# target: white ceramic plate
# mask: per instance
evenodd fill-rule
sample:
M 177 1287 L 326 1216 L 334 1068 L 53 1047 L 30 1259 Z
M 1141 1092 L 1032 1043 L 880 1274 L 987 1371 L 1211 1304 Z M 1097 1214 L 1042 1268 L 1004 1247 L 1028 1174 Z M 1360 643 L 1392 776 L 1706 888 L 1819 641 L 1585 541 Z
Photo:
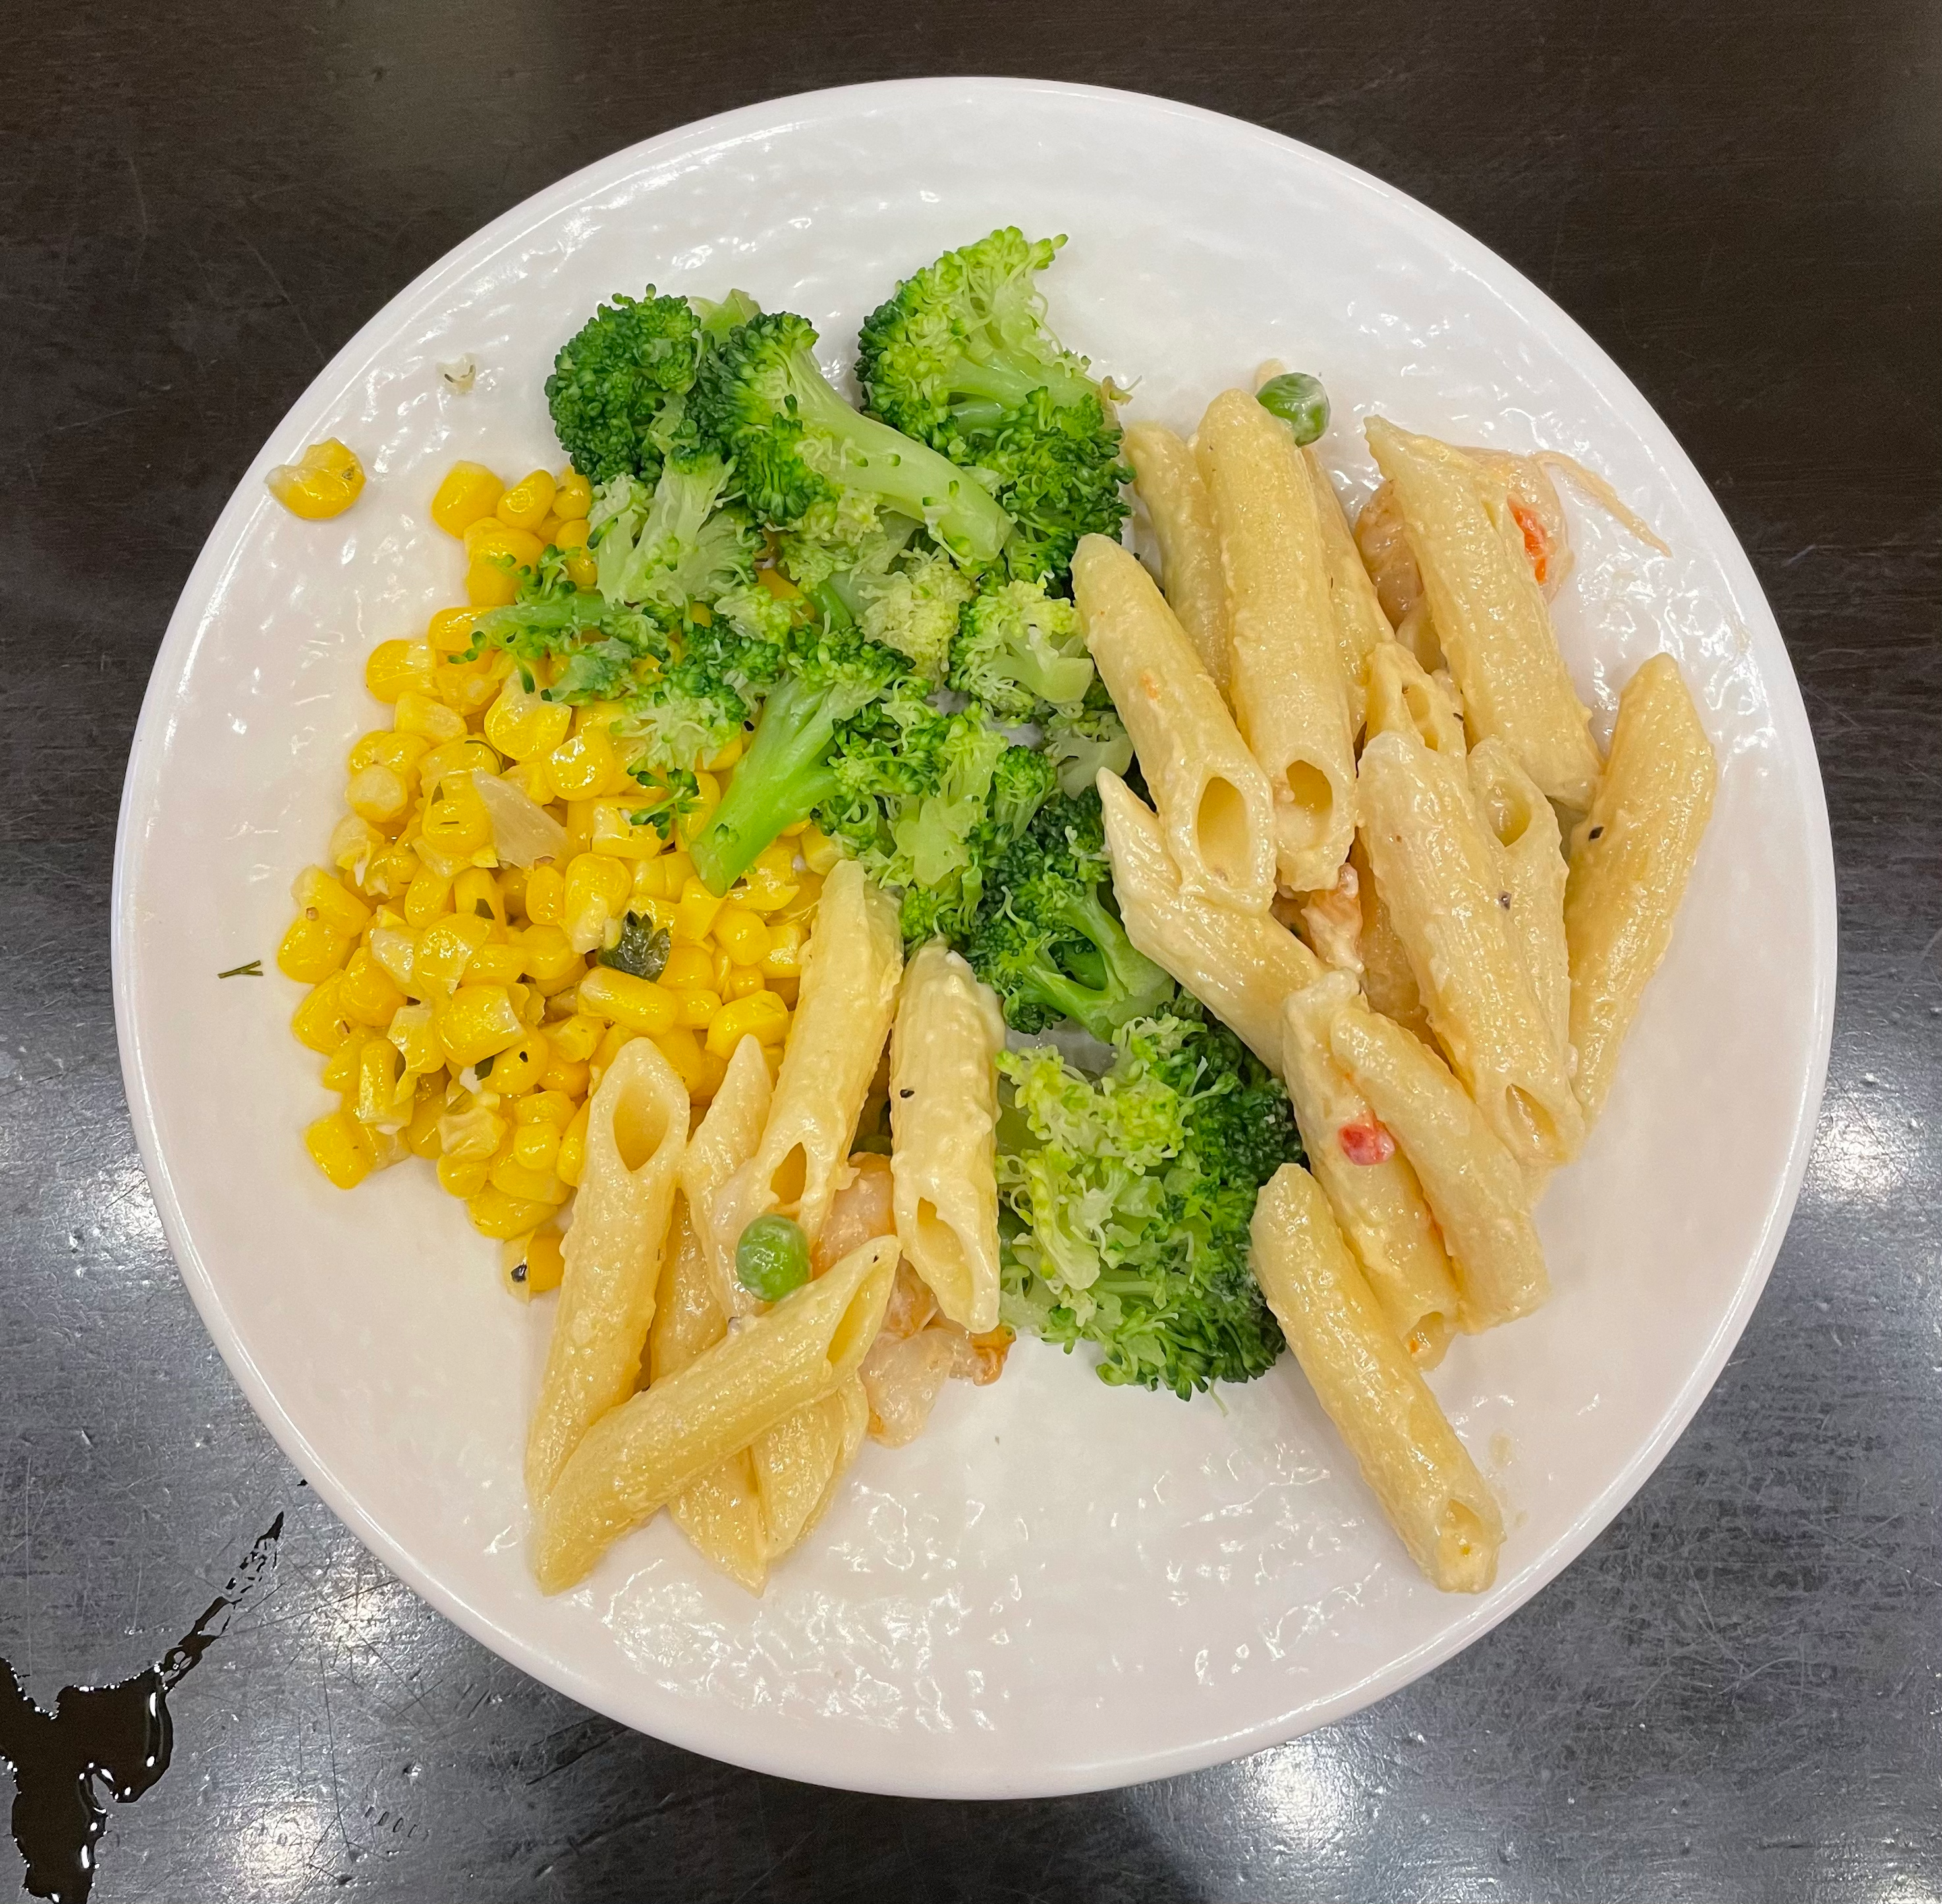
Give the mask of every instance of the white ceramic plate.
M 865 87 L 755 106 L 621 152 L 509 213 L 406 289 L 343 350 L 279 427 L 221 516 L 177 608 L 156 666 L 126 783 L 116 876 L 115 981 L 127 1092 L 156 1200 L 188 1285 L 234 1374 L 282 1446 L 352 1529 L 418 1591 L 491 1648 L 556 1688 L 631 1725 L 717 1757 L 803 1780 L 923 1795 L 1044 1794 L 1172 1774 L 1282 1740 L 1399 1688 L 1499 1621 L 1573 1560 L 1643 1482 L 1704 1397 L 1758 1296 L 1797 1192 L 1825 1070 L 1835 963 L 1831 847 L 1809 726 L 1773 619 L 1719 508 L 1671 435 L 1609 358 L 1526 280 L 1421 205 L 1328 157 L 1244 124 L 1149 98 L 1032 82 L 945 80 Z M 1496 1590 L 1478 1601 L 1439 1596 L 1416 1575 L 1287 1358 L 1267 1379 L 1192 1403 L 1100 1385 L 1081 1361 L 1027 1342 L 992 1389 L 951 1385 L 924 1438 L 899 1452 L 866 1445 L 839 1505 L 758 1602 L 700 1566 L 665 1520 L 620 1544 L 585 1587 L 548 1602 L 528 1578 L 519 1453 L 547 1313 L 504 1297 L 494 1253 L 415 1164 L 342 1195 L 311 1168 L 299 1132 L 324 1107 L 314 1064 L 285 1029 L 298 992 L 284 980 L 217 981 L 218 969 L 276 949 L 294 872 L 317 856 L 339 807 L 345 748 L 382 718 L 360 685 L 366 652 L 458 596 L 459 556 L 425 513 L 443 466 L 470 455 L 509 473 L 557 462 L 541 388 L 555 348 L 614 289 L 748 290 L 818 323 L 829 363 L 847 368 L 857 321 L 904 272 L 1003 222 L 1072 236 L 1049 283 L 1059 332 L 1138 391 L 1130 412 L 1190 427 L 1206 398 L 1272 355 L 1321 375 L 1337 407 L 1325 455 L 1352 486 L 1370 481 L 1357 419 L 1377 408 L 1447 438 L 1573 452 L 1604 470 L 1676 552 L 1659 559 L 1573 506 L 1579 564 L 1557 614 L 1580 687 L 1603 710 L 1640 660 L 1670 648 L 1695 688 L 1724 767 L 1715 817 L 1671 953 L 1646 1003 L 1601 1125 L 1541 1211 L 1558 1296 L 1536 1318 L 1453 1348 L 1432 1385 L 1503 1498 L 1510 1532 Z M 329 433 L 358 448 L 372 479 L 347 517 L 305 525 L 266 499 L 263 472 Z M 436 364 L 469 352 L 482 368 L 469 396 L 443 388 Z

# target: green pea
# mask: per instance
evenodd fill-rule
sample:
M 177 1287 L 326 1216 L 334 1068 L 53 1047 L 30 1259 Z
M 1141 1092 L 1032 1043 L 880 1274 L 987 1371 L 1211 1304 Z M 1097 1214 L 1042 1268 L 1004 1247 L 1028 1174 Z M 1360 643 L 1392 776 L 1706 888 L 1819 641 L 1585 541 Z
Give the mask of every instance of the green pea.
M 806 1237 L 800 1225 L 787 1217 L 772 1214 L 756 1219 L 744 1229 L 736 1249 L 736 1273 L 741 1284 L 764 1301 L 776 1302 L 810 1279 L 809 1250 Z
M 1303 372 L 1294 372 L 1277 375 L 1263 385 L 1256 395 L 1262 406 L 1291 425 L 1296 444 L 1304 445 L 1316 441 L 1327 429 L 1331 409 L 1325 390 L 1318 378 Z

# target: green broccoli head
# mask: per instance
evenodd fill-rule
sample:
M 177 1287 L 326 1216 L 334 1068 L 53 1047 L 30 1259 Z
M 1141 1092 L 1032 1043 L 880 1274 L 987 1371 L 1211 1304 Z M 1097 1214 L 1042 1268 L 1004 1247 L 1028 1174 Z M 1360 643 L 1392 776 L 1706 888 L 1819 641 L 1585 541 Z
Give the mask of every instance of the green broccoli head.
M 1000 997 L 1008 1024 L 1023 1032 L 1041 1031 L 1061 1018 L 1072 1018 L 1097 1038 L 1108 1039 L 1121 1024 L 1159 1010 L 1175 993 L 1172 980 L 1133 947 L 1110 904 L 1110 867 L 1097 792 L 1089 788 L 1075 798 L 1062 795 L 1045 800 L 1021 835 L 986 872 L 983 897 L 963 947 L 968 961 Z
M 789 312 L 760 314 L 735 328 L 703 357 L 687 414 L 700 439 L 734 464 L 734 484 L 755 514 L 770 527 L 787 531 L 816 523 L 818 509 L 868 518 L 879 510 L 894 511 L 924 523 L 957 559 L 976 565 L 994 560 L 1011 529 L 1009 519 L 974 476 L 928 448 L 850 407 L 822 375 L 812 354 L 818 335 L 807 320 Z
M 1070 601 L 1047 595 L 1043 582 L 1013 580 L 988 584 L 964 608 L 951 659 L 949 685 L 979 701 L 1003 719 L 1024 722 L 1060 707 L 1080 708 L 1096 678 L 1077 610 Z
M 678 451 L 669 455 L 650 493 L 641 482 L 623 473 L 602 485 L 589 518 L 599 592 L 611 603 L 651 605 L 678 611 L 692 602 L 708 602 L 752 583 L 761 538 L 740 509 L 718 507 L 729 474 L 719 458 L 700 452 Z
M 1096 683 L 1080 708 L 1055 709 L 1045 724 L 1045 750 L 1053 765 L 1061 791 L 1073 797 L 1095 787 L 1101 768 L 1124 777 L 1133 762 L 1133 749 L 1130 738 L 1102 683 Z
M 1183 1397 L 1216 1380 L 1249 1380 L 1271 1367 L 1285 1344 L 1248 1269 L 1249 1226 L 1259 1186 L 1282 1165 L 1303 1154 L 1285 1092 L 1236 1039 L 1184 996 L 1159 1015 L 1128 1022 L 1115 1036 L 1116 1061 L 1103 1077 L 1090 1080 L 1047 1048 L 1000 1056 L 1011 1101 L 1000 1125 L 1000 1183 L 1005 1211 L 1003 1312 L 1009 1321 L 1070 1348 L 1082 1340 L 1099 1346 L 1102 1380 L 1170 1389 Z
M 933 547 L 921 546 L 908 551 L 883 572 L 860 574 L 856 586 L 858 618 L 865 635 L 903 654 L 918 674 L 933 684 L 944 680 L 958 629 L 960 611 L 972 597 L 972 584 L 951 558 Z
M 702 332 L 695 311 L 683 298 L 658 295 L 651 284 L 640 299 L 617 295 L 559 350 L 544 389 L 556 434 L 576 469 L 598 484 L 626 474 L 653 482 L 678 421 L 681 400 L 693 384 L 703 345 Z

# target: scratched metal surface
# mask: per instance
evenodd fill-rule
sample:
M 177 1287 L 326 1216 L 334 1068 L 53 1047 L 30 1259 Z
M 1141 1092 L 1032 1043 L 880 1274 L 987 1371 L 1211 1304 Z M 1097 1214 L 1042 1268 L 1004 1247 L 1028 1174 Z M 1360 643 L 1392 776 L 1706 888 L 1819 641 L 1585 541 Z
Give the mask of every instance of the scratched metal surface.
M 1942 1187 L 1942 473 L 1938 142 L 1942 10 L 1927 4 L 1457 8 L 977 4 L 906 23 L 850 0 L 797 9 L 406 5 L 8 7 L 0 127 L 0 1648 L 35 1695 L 133 1673 L 182 1631 L 280 1508 L 289 1514 L 279 1575 L 176 1693 L 174 1768 L 109 1825 L 96 1899 L 1255 1899 L 1337 1897 L 1924 1899 L 1942 1894 L 1942 1278 L 1934 1208 Z M 1255 118 L 1367 166 L 1456 219 L 1536 278 L 1611 350 L 1686 442 L 1747 544 L 1788 638 L 1822 749 L 1843 898 L 1840 1015 L 1818 1149 L 1770 1289 L 1716 1393 L 1665 1465 L 1600 1542 L 1534 1603 L 1451 1665 L 1351 1722 L 1226 1769 L 1114 1795 L 985 1808 L 868 1800 L 753 1778 L 620 1731 L 502 1667 L 402 1590 L 303 1489 L 243 1403 L 190 1309 L 162 1242 L 126 1121 L 108 996 L 107 898 L 117 791 L 149 663 L 180 581 L 238 471 L 318 365 L 390 294 L 479 222 L 616 145 L 752 98 L 854 79 L 951 69 L 1031 72 L 1164 92 Z M 0 1893 L 20 1867 L 0 1839 Z

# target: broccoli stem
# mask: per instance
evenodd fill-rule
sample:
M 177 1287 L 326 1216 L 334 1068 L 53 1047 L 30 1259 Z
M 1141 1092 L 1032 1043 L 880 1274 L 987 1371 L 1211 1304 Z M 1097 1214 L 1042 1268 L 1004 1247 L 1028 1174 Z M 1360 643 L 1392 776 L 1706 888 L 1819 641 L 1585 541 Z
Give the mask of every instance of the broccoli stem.
M 710 892 L 721 896 L 784 827 L 804 819 L 836 790 L 836 779 L 829 761 L 837 724 L 855 710 L 850 698 L 832 687 L 817 687 L 789 676 L 773 689 L 764 706 L 749 750 L 734 773 L 728 791 L 689 847 L 697 872 Z
M 998 406 L 1000 413 L 1015 408 L 1036 389 L 1048 388 L 1055 404 L 1064 407 L 1077 403 L 1095 390 L 1089 381 L 1061 366 L 1000 352 L 989 358 L 960 357 L 953 367 L 950 380 L 954 392 Z

